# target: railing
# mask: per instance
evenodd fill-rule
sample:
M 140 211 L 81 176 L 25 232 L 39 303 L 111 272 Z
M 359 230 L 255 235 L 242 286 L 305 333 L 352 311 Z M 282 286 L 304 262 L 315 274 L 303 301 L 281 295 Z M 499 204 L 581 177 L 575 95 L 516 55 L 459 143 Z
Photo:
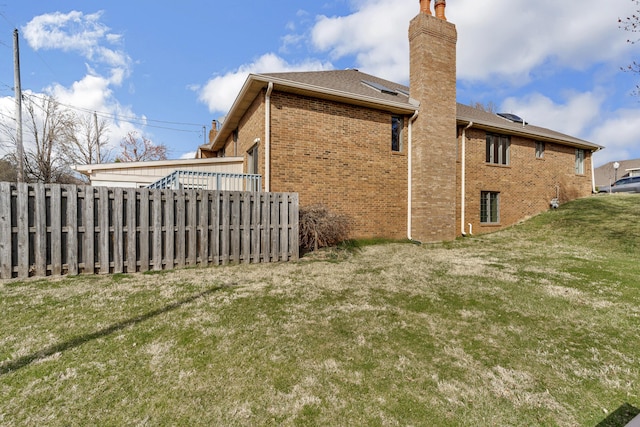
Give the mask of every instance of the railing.
M 298 195 L 290 193 L 263 193 L 192 190 L 161 190 L 57 185 L 0 183 L 0 278 L 4 279 L 37 276 L 126 273 L 171 269 L 187 266 L 235 263 L 264 263 L 298 259 Z
M 147 188 L 154 189 L 196 189 L 226 191 L 249 191 L 254 192 L 261 191 L 262 186 L 261 179 L 261 175 L 195 171 L 177 170 L 169 175 L 149 185 Z

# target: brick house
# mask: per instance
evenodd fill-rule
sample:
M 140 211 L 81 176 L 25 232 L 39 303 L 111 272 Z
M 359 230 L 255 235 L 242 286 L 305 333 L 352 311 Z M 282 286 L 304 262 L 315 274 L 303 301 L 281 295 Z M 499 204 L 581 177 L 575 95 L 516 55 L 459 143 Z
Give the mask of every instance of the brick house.
M 593 189 L 592 153 L 602 148 L 596 144 L 523 122 L 518 116 L 494 114 L 456 103 L 456 28 L 444 18 L 445 0 L 436 0 L 436 17 L 431 15 L 429 0 L 420 0 L 420 13 L 409 23 L 410 83 L 409 87 L 354 70 L 260 74 L 252 74 L 247 79 L 220 129 L 213 128 L 209 144 L 199 147 L 197 158 L 243 157 L 244 172 L 262 174 L 264 191 L 299 192 L 301 206 L 320 203 L 354 218 L 354 237 L 408 238 L 424 242 L 450 240 L 468 232 L 481 233 L 505 227 L 548 209 L 552 199 L 558 198 L 561 202 L 591 194 Z

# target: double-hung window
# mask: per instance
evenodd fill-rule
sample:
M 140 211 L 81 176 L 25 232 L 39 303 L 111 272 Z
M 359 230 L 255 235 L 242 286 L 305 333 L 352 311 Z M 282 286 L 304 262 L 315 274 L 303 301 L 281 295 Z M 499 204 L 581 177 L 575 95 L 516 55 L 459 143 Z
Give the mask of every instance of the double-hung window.
M 575 152 L 575 173 L 579 175 L 581 175 L 585 173 L 584 171 L 584 167 L 585 153 L 583 149 L 576 149 Z
M 481 223 L 486 224 L 497 224 L 500 222 L 499 215 L 499 205 L 500 193 L 496 192 L 482 191 L 481 194 L 481 201 L 480 205 L 481 207 L 480 211 Z
M 486 162 L 491 164 L 504 165 L 510 165 L 510 137 L 508 136 L 488 133 L 486 136 Z

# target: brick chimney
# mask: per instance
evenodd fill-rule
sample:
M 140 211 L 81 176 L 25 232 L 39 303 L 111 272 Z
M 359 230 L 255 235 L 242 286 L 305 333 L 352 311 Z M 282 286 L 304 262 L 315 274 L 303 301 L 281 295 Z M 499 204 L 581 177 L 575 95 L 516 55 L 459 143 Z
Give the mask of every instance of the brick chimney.
M 455 26 L 444 19 L 445 0 L 435 0 L 436 17 L 432 16 L 429 10 L 430 0 L 420 0 L 420 13 L 411 21 L 409 29 L 410 53 L 410 96 L 420 102 L 419 113 L 413 125 L 412 158 L 412 239 L 425 242 L 452 240 L 456 238 L 456 195 L 457 191 L 456 176 L 457 147 L 456 124 L 456 55 L 457 33 Z
M 435 14 L 437 18 L 441 19 L 446 21 L 445 13 L 446 5 L 446 0 L 435 0 Z
M 218 132 L 217 123 L 217 121 L 216 120 L 212 120 L 212 124 L 211 129 L 209 133 L 209 144 L 212 144 L 216 137 Z

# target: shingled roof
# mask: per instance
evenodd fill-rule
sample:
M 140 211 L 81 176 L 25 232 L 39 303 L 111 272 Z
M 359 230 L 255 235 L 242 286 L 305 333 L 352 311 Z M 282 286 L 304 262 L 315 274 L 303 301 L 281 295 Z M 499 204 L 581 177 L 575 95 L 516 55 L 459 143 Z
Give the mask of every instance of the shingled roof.
M 367 107 L 382 109 L 399 114 L 412 114 L 419 109 L 419 102 L 409 97 L 409 87 L 352 69 L 346 70 L 251 74 L 243 86 L 211 148 L 215 150 L 222 148 L 224 142 L 237 126 L 240 120 L 257 95 L 272 82 L 275 90 L 342 102 Z M 548 142 L 552 142 L 595 151 L 604 148 L 593 143 L 538 126 L 513 122 L 495 114 L 457 103 L 457 122 L 463 126 L 473 122 L 475 127 L 497 132 L 518 135 Z

